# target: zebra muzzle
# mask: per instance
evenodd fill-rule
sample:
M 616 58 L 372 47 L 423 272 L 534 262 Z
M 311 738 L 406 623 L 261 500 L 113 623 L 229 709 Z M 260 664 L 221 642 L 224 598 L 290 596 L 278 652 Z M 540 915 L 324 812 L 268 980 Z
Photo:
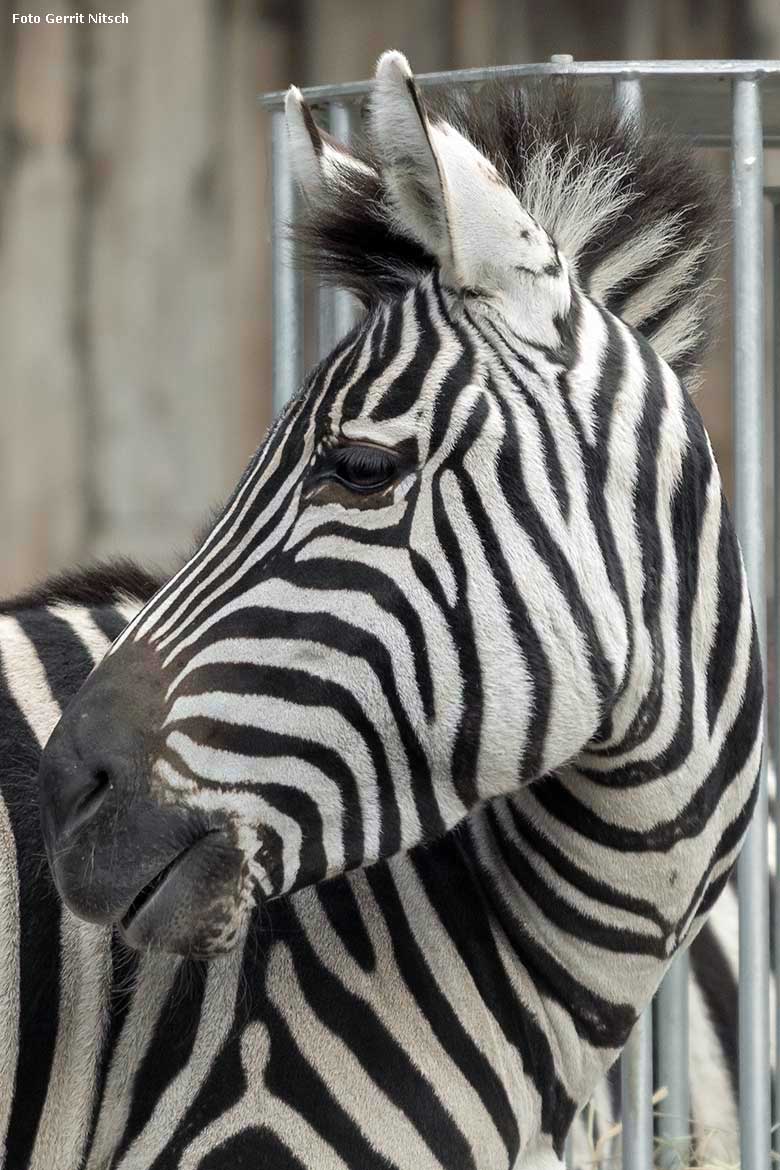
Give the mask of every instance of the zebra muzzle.
M 40 767 L 40 812 L 42 833 L 55 884 L 66 905 L 75 915 L 95 923 L 115 926 L 127 944 L 137 948 L 153 948 L 204 959 L 232 948 L 246 912 L 248 872 L 236 830 L 225 815 L 191 808 L 185 800 L 165 799 L 151 779 L 161 713 L 158 689 L 148 678 L 148 654 L 139 660 L 132 654 L 130 666 L 113 664 L 103 683 L 95 675 L 66 711 L 44 750 Z M 121 718 L 126 686 L 131 685 L 130 717 Z

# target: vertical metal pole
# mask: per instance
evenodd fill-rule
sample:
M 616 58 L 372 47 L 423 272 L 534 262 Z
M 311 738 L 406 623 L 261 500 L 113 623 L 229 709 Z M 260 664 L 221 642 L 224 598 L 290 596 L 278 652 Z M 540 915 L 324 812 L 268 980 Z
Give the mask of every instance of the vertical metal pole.
M 733 91 L 734 312 L 734 370 L 733 415 L 735 471 L 735 518 L 761 642 L 765 646 L 766 602 L 765 598 L 763 505 L 764 501 L 763 451 L 764 374 L 763 363 L 764 335 L 762 197 L 762 131 L 760 89 L 756 78 L 735 79 Z M 741 1170 L 765 1170 L 770 1161 L 769 997 L 767 801 L 766 765 L 764 761 L 757 805 L 738 864 L 739 916 L 739 1054 Z
M 774 545 L 774 689 L 772 713 L 773 718 L 775 785 L 774 799 L 775 841 L 780 844 L 780 188 L 772 192 L 773 210 L 772 259 L 772 345 L 773 367 L 773 439 L 774 488 L 773 499 Z M 780 866 L 776 862 L 774 920 L 775 1023 L 775 1076 L 774 1089 L 775 1115 L 773 1119 L 775 1140 L 775 1153 L 780 1152 L 780 1083 L 780 876 Z
M 659 1165 L 666 1170 L 675 1170 L 688 1164 L 691 1126 L 690 1118 L 688 989 L 689 959 L 687 949 L 675 957 L 657 993 L 656 1008 L 658 1067 L 656 1071 L 656 1083 L 666 1088 L 667 1095 L 661 1106 L 657 1127 L 659 1140 Z M 643 96 L 639 79 L 629 78 L 617 81 L 616 98 L 622 105 L 625 117 L 640 123 L 643 111 Z
M 639 1018 L 623 1051 L 621 1058 L 621 1097 L 623 1170 L 653 1170 L 653 1120 L 652 1103 L 653 1087 L 652 1064 L 652 1010 L 649 1005 Z
M 656 995 L 657 1064 L 655 1081 L 658 1086 L 667 1088 L 667 1096 L 660 1105 L 657 1126 L 659 1145 L 657 1160 L 662 1170 L 678 1170 L 689 1165 L 689 1152 L 691 1128 L 689 1080 L 689 1040 L 688 995 L 689 958 L 687 949 L 675 957 Z
M 638 124 L 641 120 L 643 109 L 643 98 L 640 78 L 619 78 L 614 83 L 614 93 L 615 101 L 622 110 L 624 119 L 630 119 Z
M 289 234 L 289 227 L 294 218 L 295 202 L 295 185 L 290 166 L 289 145 L 283 109 L 272 112 L 272 261 L 273 331 L 272 351 L 273 359 L 273 410 L 276 415 L 298 389 L 302 378 L 302 274 L 294 267 L 294 249 Z
M 330 289 L 323 285 L 318 291 L 319 313 L 319 328 L 318 349 L 320 357 L 324 357 L 353 326 L 357 320 L 358 308 L 356 301 L 349 293 L 340 289 Z M 349 144 L 359 110 L 354 103 L 343 101 L 333 101 L 329 106 L 329 129 L 334 138 L 345 145 Z
M 653 1140 L 654 1134 L 653 1125 L 652 1004 L 642 1014 L 621 1057 L 621 1105 L 623 1129 L 623 1170 L 653 1170 L 654 1161 Z M 624 121 L 640 125 L 643 113 L 643 94 L 639 78 L 623 77 L 614 81 L 614 97 Z M 667 993 L 667 999 L 675 998 L 674 1007 L 667 1003 L 667 1010 L 683 1018 L 687 1010 L 687 1000 L 681 1000 L 678 994 L 678 983 L 673 983 Z M 685 1074 L 687 1079 L 687 1047 L 685 1053 L 674 1052 L 675 1068 L 685 1059 Z M 662 1043 L 669 1041 L 668 1031 L 664 1025 Z
M 335 299 L 338 293 L 321 279 L 317 291 L 317 354 L 320 359 L 324 358 L 333 348 L 337 340 L 335 321 Z M 326 116 L 323 120 L 325 125 L 336 138 L 333 126 L 335 103 L 329 103 Z
M 317 290 L 317 321 L 318 325 L 317 338 L 317 352 L 319 360 L 324 358 L 333 348 L 337 339 L 334 320 L 336 291 L 321 282 Z

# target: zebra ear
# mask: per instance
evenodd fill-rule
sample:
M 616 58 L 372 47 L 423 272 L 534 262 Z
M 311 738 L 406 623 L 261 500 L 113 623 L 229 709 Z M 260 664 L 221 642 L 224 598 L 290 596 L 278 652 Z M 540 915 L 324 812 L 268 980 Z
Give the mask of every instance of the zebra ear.
M 381 162 L 382 176 L 400 228 L 410 234 L 437 259 L 446 281 L 456 287 L 489 295 L 518 293 L 527 301 L 529 281 L 536 282 L 535 298 L 551 296 L 557 313 L 568 307 L 570 296 L 568 270 L 549 235 L 525 209 L 492 163 L 448 122 L 430 120 L 406 58 L 399 52 L 389 51 L 378 60 L 371 127 L 374 146 Z
M 285 97 L 285 111 L 290 147 L 293 174 L 306 197 L 313 201 L 329 197 L 340 189 L 355 189 L 365 185 L 366 176 L 379 180 L 376 171 L 353 156 L 346 147 L 317 126 L 310 108 L 297 87 L 291 85 Z
M 312 114 L 299 89 L 295 86 L 290 86 L 285 97 L 285 113 L 290 149 L 292 170 L 295 178 L 302 190 L 310 195 L 320 194 L 323 186 L 323 167 L 321 159 L 324 149 L 324 143 L 321 132 L 315 122 Z
M 451 222 L 452 213 L 448 179 L 434 141 L 434 134 L 408 62 L 401 52 L 391 50 L 382 55 L 377 63 L 375 93 L 371 109 L 371 135 L 381 161 L 382 177 L 400 227 L 414 238 L 448 270 L 455 267 Z

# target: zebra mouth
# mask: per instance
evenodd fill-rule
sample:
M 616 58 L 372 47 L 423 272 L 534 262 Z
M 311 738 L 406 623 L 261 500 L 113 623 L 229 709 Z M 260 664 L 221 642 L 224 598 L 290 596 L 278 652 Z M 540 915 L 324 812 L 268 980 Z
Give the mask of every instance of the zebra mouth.
M 128 930 L 133 922 L 150 902 L 183 858 L 194 846 L 189 844 L 161 869 L 159 873 L 140 890 L 133 900 L 125 913 L 120 920 L 119 927 L 123 932 Z
M 124 942 L 135 949 L 152 948 L 182 955 L 189 958 L 207 958 L 231 949 L 236 940 L 240 915 L 239 908 L 242 883 L 242 855 L 224 830 L 212 829 L 186 845 L 160 869 L 158 873 L 138 891 L 117 924 Z

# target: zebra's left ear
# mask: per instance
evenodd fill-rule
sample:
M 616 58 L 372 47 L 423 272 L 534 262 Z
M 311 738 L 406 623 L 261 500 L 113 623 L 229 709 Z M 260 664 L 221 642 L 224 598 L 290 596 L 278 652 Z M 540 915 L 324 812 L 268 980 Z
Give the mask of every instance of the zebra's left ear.
M 564 314 L 571 303 L 568 267 L 549 235 L 524 208 L 493 165 L 474 145 L 446 121 L 430 121 L 406 57 L 392 50 L 381 57 L 376 70 L 376 88 L 372 107 L 371 130 L 384 181 L 399 227 L 414 238 L 439 262 L 445 282 L 457 288 L 510 299 L 519 296 L 525 310 L 531 301 L 529 292 L 549 321 L 549 313 Z
M 377 172 L 350 153 L 349 149 L 317 126 L 311 110 L 297 87 L 291 86 L 285 95 L 285 111 L 293 174 L 305 196 L 313 201 L 330 197 L 346 189 L 363 190 L 367 178 L 378 181 Z

